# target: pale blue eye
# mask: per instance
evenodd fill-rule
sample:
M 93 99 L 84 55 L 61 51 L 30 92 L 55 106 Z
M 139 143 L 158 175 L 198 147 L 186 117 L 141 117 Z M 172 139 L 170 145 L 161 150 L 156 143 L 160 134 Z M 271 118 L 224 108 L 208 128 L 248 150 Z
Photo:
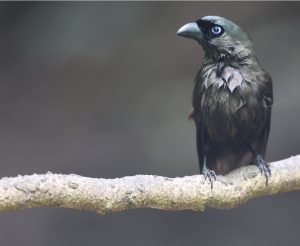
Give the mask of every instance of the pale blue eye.
M 221 27 L 217 26 L 213 26 L 215 27 L 212 27 L 211 32 L 212 30 L 212 33 L 216 35 L 220 34 L 222 30 Z

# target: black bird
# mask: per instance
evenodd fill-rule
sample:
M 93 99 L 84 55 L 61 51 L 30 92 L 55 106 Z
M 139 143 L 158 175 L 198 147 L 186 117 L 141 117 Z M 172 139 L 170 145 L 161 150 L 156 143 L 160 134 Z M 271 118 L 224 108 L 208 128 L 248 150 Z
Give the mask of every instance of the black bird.
M 273 101 L 272 88 L 272 80 L 270 76 L 261 66 L 255 54 L 252 42 L 246 33 L 237 25 L 225 18 L 216 16 L 206 16 L 194 22 L 184 25 L 178 30 L 177 35 L 196 40 L 203 48 L 205 52 L 204 62 L 195 79 L 195 85 L 193 93 L 193 110 L 190 116 L 194 119 L 197 133 L 197 147 L 200 169 L 201 173 L 209 180 L 212 186 L 217 174 L 225 175 L 232 170 L 244 165 L 255 164 L 265 176 L 267 185 L 271 172 L 269 167 L 264 159 L 270 127 L 271 109 Z

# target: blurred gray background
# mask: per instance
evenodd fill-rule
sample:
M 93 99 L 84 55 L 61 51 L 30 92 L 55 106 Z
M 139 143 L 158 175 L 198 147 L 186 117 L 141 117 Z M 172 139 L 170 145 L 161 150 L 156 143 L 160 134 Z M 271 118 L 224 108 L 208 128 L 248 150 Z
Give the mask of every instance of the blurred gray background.
M 177 29 L 184 24 L 206 15 L 219 15 L 227 17 L 242 26 L 253 38 L 259 59 L 273 77 L 275 100 L 267 160 L 272 161 L 299 154 L 300 136 L 298 128 L 300 124 L 300 85 L 298 75 L 300 63 L 300 3 L 219 2 L 153 3 L 140 2 L 90 3 L 2 3 L 0 5 L 0 150 L 1 176 L 14 176 L 21 174 L 44 173 L 48 170 L 59 173 L 74 173 L 85 176 L 109 178 L 138 174 L 153 174 L 171 177 L 198 174 L 194 124 L 187 120 L 193 85 L 193 79 L 202 62 L 203 52 L 196 42 L 175 36 Z M 131 245 L 222 245 L 276 245 L 298 245 L 300 229 L 299 191 L 270 197 L 255 199 L 240 207 L 230 210 L 209 209 L 202 213 L 188 211 L 172 212 L 149 209 L 133 210 L 100 216 L 90 212 L 66 209 L 33 209 L 4 214 L 0 214 L 0 245 Z

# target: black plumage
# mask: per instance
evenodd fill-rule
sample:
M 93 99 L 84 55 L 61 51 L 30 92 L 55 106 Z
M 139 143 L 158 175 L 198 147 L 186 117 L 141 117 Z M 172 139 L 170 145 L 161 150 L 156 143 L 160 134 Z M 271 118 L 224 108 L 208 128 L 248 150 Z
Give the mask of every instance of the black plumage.
M 197 136 L 197 147 L 200 170 L 210 180 L 212 185 L 216 174 L 226 174 L 235 168 L 253 163 L 257 165 L 268 181 L 271 172 L 264 159 L 270 127 L 272 102 L 273 102 L 271 77 L 262 68 L 255 54 L 251 40 L 241 28 L 232 22 L 224 18 L 216 16 L 207 16 L 195 22 L 187 24 L 178 30 L 178 35 L 194 39 L 201 44 L 205 52 L 204 63 L 196 76 L 193 97 L 193 108 L 192 117 L 195 121 Z

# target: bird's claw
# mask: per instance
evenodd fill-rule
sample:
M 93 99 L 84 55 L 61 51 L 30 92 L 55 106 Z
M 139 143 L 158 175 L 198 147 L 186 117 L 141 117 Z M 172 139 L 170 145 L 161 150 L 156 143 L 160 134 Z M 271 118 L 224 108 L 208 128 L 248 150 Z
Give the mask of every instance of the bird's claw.
M 213 184 L 215 180 L 216 182 L 216 175 L 215 171 L 209 169 L 205 167 L 204 166 L 202 172 L 206 181 L 207 177 L 211 185 L 211 189 L 213 188 Z
M 266 162 L 260 155 L 257 155 L 255 160 L 255 164 L 259 169 L 262 175 L 264 175 L 266 179 L 266 185 L 268 185 L 268 180 L 271 175 L 271 171 L 268 164 Z

